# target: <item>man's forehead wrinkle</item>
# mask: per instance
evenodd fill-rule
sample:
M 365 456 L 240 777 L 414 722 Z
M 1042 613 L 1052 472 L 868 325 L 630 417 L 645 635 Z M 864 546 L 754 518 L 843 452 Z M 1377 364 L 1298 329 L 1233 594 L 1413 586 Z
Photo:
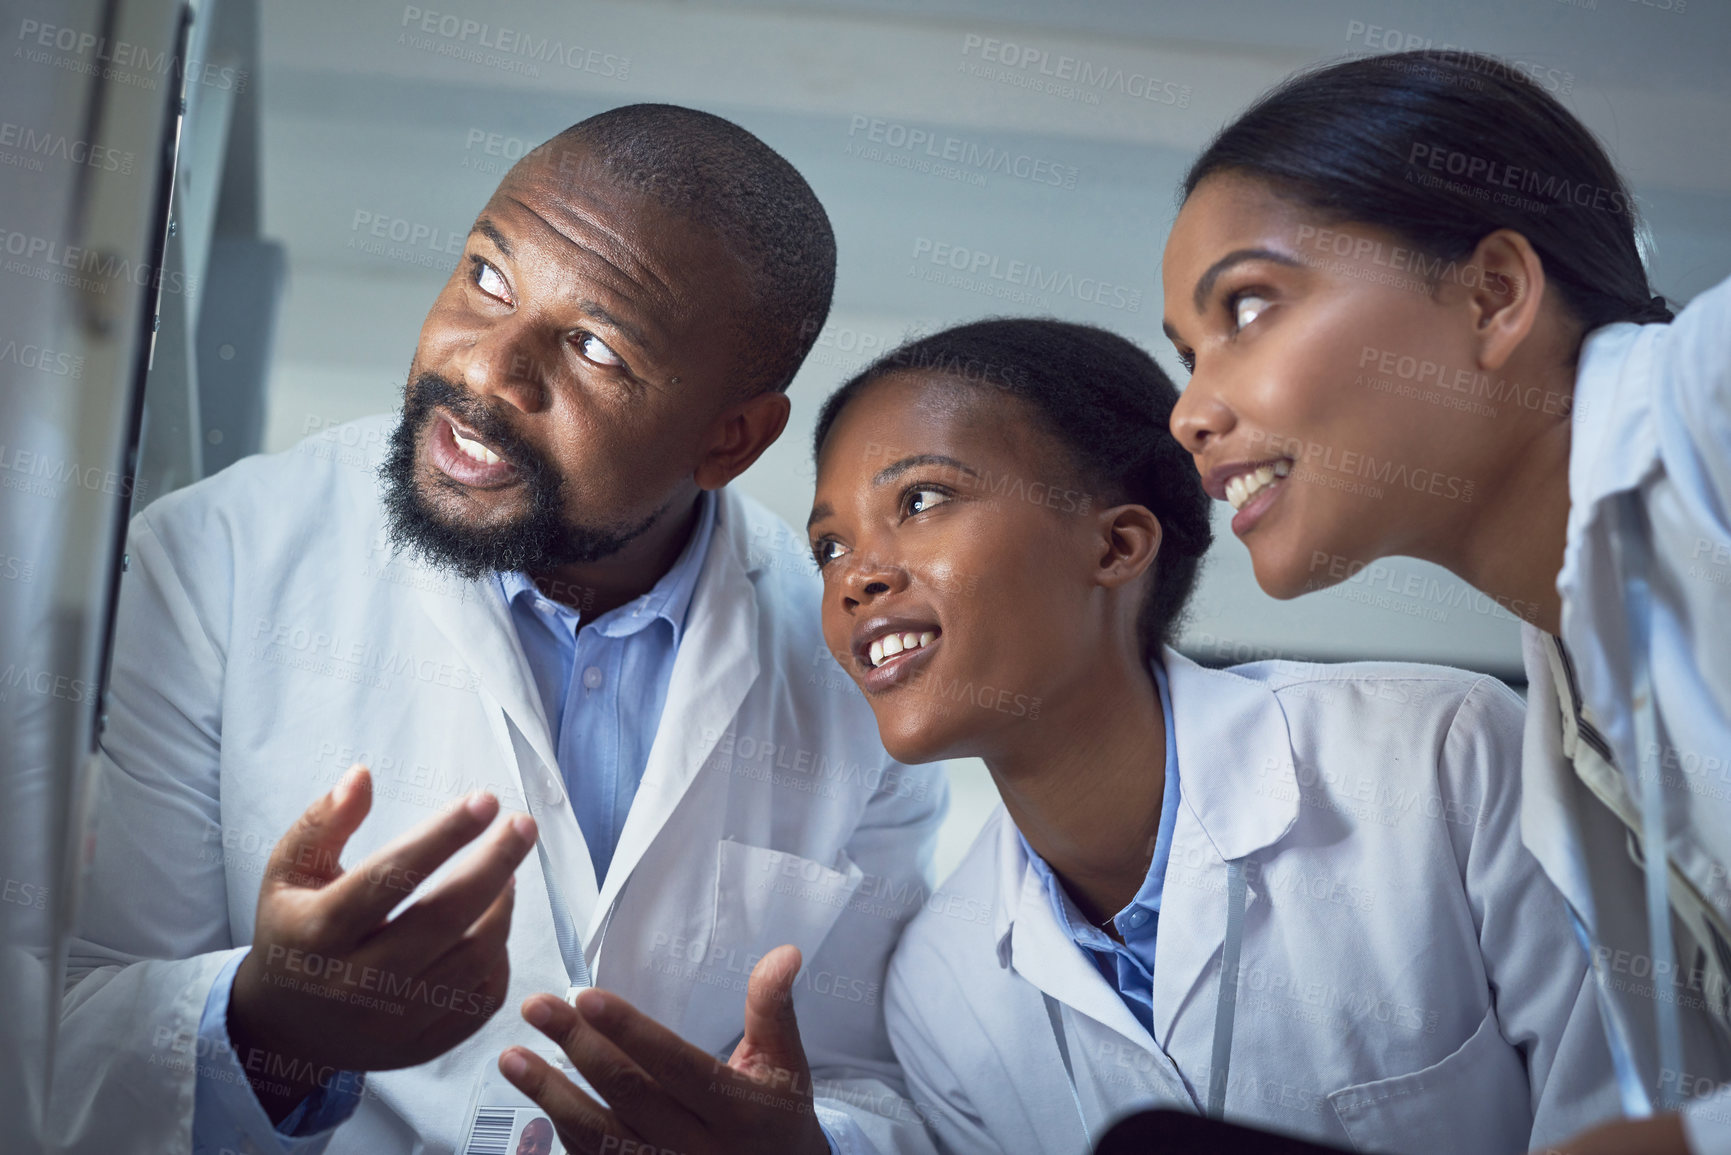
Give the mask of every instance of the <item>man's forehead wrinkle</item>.
M 668 266 L 664 242 L 657 251 L 652 242 L 672 230 L 682 234 L 702 249 L 719 244 L 731 258 L 736 256 L 723 238 L 689 209 L 670 204 L 657 194 L 653 181 L 641 185 L 587 153 L 587 142 L 580 143 L 581 162 L 560 168 L 557 175 L 544 170 L 527 177 L 552 205 L 605 233 L 635 260 L 637 273 L 670 299 L 687 298 L 691 285 L 681 287 L 679 273 L 684 263 L 678 259 Z M 624 232 L 608 227 L 607 221 L 620 222 Z
M 538 221 L 569 244 L 618 268 L 611 255 L 600 251 L 589 239 L 579 234 L 582 230 L 600 233 L 605 239 L 615 242 L 607 248 L 623 248 L 619 238 L 603 224 L 590 216 L 573 212 L 568 214 L 568 218 L 589 227 L 583 230 L 564 227 L 537 208 L 515 194 L 505 193 L 502 198 Z
M 633 284 L 665 299 L 676 299 L 679 293 L 658 270 L 644 247 L 632 237 L 610 226 L 605 217 L 609 211 L 625 215 L 629 210 L 585 195 L 580 199 L 595 202 L 604 212 L 592 211 L 572 200 L 573 189 L 552 190 L 549 199 L 555 210 L 552 216 L 512 193 L 503 193 L 504 198 L 542 222 L 553 232 L 617 270 Z M 604 242 L 601 247 L 583 238 L 582 233 L 595 233 L 593 240 Z

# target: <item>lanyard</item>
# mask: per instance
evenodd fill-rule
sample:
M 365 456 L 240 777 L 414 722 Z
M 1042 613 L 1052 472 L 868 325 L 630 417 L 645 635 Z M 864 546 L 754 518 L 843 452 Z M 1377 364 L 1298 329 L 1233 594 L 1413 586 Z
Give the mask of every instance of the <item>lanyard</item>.
M 1232 1039 L 1234 1026 L 1247 889 L 1244 862 L 1240 860 L 1228 863 L 1228 901 L 1226 934 L 1222 951 L 1222 965 L 1215 1020 L 1207 1114 L 1211 1119 L 1222 1120 L 1230 1065 Z
M 542 840 L 537 838 L 536 846 L 543 873 L 559 948 L 568 976 L 567 1002 L 572 1002 L 579 991 L 594 984 L 584 953 L 583 946 L 557 882 L 551 862 Z
M 1211 1119 L 1222 1120 L 1229 1073 L 1237 997 L 1244 919 L 1248 889 L 1245 866 L 1242 860 L 1227 862 L 1227 923 L 1222 951 L 1221 972 L 1214 1027 L 1206 1113 Z M 1049 1021 L 1067 1078 L 1073 1102 L 1086 1135 L 1088 1131 L 1087 1115 L 1082 1105 L 1060 1005 L 1050 994 L 1042 993 Z
M 1662 775 L 1658 764 L 1657 720 L 1649 660 L 1650 632 L 1649 550 L 1636 491 L 1623 495 L 1619 505 L 1619 539 L 1625 576 L 1626 635 L 1631 657 L 1631 695 L 1637 776 L 1641 787 L 1643 861 L 1660 1075 L 1657 1081 L 1661 1108 L 1676 1109 L 1676 1094 L 1667 1091 L 1663 1073 L 1682 1071 L 1680 1017 L 1675 993 L 1659 991 L 1660 976 L 1677 974 L 1670 918 L 1669 885 L 1669 858 Z
M 1633 1118 L 1644 1118 L 1653 1114 L 1652 1103 L 1634 1057 L 1635 1051 L 1623 1006 L 1611 987 L 1612 980 L 1594 947 L 1593 939 L 1572 903 L 1567 903 L 1567 909 L 1577 940 L 1587 957 L 1599 995 L 1603 1023 L 1624 1115 Z

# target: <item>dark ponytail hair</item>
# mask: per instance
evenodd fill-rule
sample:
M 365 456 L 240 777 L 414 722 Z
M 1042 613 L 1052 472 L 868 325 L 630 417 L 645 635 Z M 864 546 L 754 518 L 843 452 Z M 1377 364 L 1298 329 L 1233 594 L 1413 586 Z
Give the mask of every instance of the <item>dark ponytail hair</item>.
M 1203 179 L 1220 172 L 1244 172 L 1336 222 L 1355 222 L 1386 228 L 1432 259 L 1460 260 L 1495 229 L 1510 228 L 1526 237 L 1542 261 L 1548 281 L 1587 330 L 1615 321 L 1669 322 L 1673 311 L 1651 291 L 1637 242 L 1638 220 L 1632 197 L 1598 141 L 1570 112 L 1506 61 L 1463 51 L 1416 51 L 1356 59 L 1299 73 L 1268 93 L 1219 134 L 1189 170 L 1182 188 L 1186 199 Z
M 813 459 L 820 457 L 830 431 L 845 407 L 873 382 L 903 372 L 923 372 L 1018 399 L 1035 422 L 1065 450 L 1076 476 L 1101 505 L 1135 503 L 1147 507 L 1161 523 L 1162 535 L 1151 592 L 1138 622 L 1145 656 L 1167 641 L 1195 585 L 1200 559 L 1211 542 L 1210 503 L 1190 456 L 1169 433 L 1168 422 L 1178 394 L 1172 382 L 1148 354 L 1126 339 L 1099 328 L 1056 320 L 1003 318 L 965 324 L 908 343 L 884 355 L 839 388 L 824 402 L 813 437 Z

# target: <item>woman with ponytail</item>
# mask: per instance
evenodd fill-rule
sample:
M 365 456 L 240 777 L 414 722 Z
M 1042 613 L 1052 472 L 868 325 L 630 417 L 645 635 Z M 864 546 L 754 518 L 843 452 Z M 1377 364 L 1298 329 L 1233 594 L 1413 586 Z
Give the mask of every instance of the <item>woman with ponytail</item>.
M 1523 620 L 1528 712 L 1522 759 L 1522 840 L 1567 898 L 1592 967 L 1628 1120 L 1580 1138 L 1571 1151 L 1731 1152 L 1731 1096 L 1713 1093 L 1731 1080 L 1726 974 L 1731 960 L 1731 300 L 1731 281 L 1704 292 L 1677 316 L 1648 283 L 1633 197 L 1598 142 L 1563 106 L 1500 61 L 1467 53 L 1405 53 L 1334 64 L 1287 80 L 1223 130 L 1191 168 L 1164 256 L 1165 329 L 1192 375 L 1170 421 L 1213 498 L 1230 501 L 1262 589 L 1285 599 L 1335 583 L 1381 557 L 1411 555 L 1446 567 Z

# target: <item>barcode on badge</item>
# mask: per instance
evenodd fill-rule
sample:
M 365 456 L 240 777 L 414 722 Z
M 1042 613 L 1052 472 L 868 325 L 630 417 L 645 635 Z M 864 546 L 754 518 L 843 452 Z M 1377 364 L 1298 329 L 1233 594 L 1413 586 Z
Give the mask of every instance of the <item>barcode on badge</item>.
M 508 1155 L 510 1140 L 513 1127 L 515 1111 L 509 1107 L 480 1107 L 477 1112 L 464 1155 Z

